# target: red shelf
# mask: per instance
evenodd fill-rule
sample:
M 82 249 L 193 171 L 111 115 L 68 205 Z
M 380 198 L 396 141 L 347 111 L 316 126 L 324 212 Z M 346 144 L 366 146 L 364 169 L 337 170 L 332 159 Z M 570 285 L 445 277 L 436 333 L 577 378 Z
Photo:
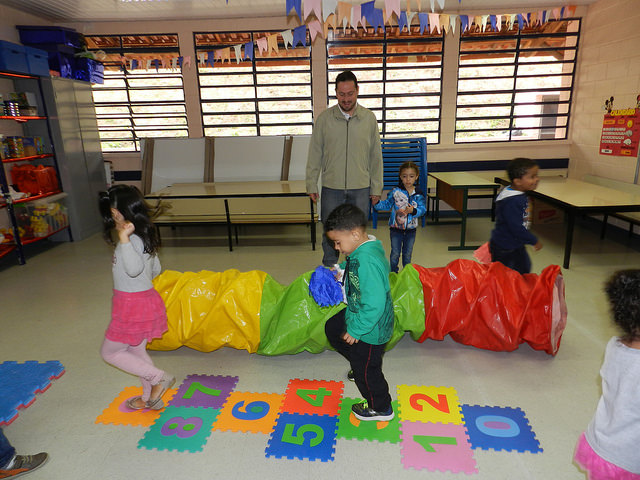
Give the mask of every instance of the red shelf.
M 10 253 L 16 249 L 16 248 L 15 244 L 0 244 L 0 258 Z
M 25 122 L 31 120 L 43 120 L 48 118 L 44 116 L 0 116 L 0 119 L 14 120 L 18 122 Z
M 29 161 L 33 160 L 38 159 L 53 157 L 53 154 L 42 154 L 38 155 L 25 157 L 21 157 L 4 159 L 1 161 L 4 163 L 9 163 L 23 161 Z
M 50 192 L 43 194 L 32 196 L 13 201 L 13 204 L 24 203 L 39 199 L 44 198 L 58 194 L 63 192 L 60 191 Z
M 45 236 L 39 237 L 21 238 L 21 241 L 23 245 L 27 245 L 47 238 L 68 228 L 69 228 L 69 225 L 68 225 L 50 233 Z

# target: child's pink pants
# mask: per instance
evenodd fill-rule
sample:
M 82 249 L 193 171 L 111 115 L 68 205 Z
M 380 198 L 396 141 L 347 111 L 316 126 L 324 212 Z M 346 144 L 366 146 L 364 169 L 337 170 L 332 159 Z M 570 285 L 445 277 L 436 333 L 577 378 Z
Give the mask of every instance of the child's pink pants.
M 101 348 L 101 357 L 108 363 L 126 372 L 139 377 L 143 387 L 143 393 L 141 397 L 144 402 L 149 401 L 152 386 L 161 381 L 164 371 L 155 367 L 146 350 L 147 340 L 143 340 L 139 345 L 133 346 L 126 344 L 112 341 L 105 338 Z

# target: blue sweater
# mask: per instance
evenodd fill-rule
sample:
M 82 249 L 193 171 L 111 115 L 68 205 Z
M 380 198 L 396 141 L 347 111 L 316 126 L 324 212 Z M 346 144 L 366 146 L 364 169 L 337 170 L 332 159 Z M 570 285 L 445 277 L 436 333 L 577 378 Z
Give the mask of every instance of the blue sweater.
M 495 227 L 492 232 L 491 237 L 491 242 L 501 249 L 508 250 L 513 250 L 521 247 L 527 244 L 535 245 L 538 241 L 537 237 L 529 231 L 530 220 L 529 216 L 530 212 L 528 198 L 525 192 L 514 190 L 510 187 L 507 187 L 501 191 L 496 200 L 496 218 Z
M 388 193 L 387 200 L 379 201 L 374 207 L 375 211 L 383 210 L 391 210 L 389 218 L 389 227 L 403 230 L 416 229 L 418 225 L 417 218 L 425 214 L 426 208 L 425 197 L 417 187 L 413 194 L 409 195 L 405 189 L 400 187 L 396 187 Z M 414 213 L 405 215 L 398 212 L 398 209 L 405 207 L 410 204 L 416 209 Z

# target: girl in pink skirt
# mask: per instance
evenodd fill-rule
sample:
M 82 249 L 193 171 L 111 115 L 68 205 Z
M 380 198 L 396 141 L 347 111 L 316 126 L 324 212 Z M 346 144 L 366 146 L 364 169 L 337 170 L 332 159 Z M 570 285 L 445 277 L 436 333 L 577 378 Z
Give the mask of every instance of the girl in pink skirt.
M 640 270 L 617 271 L 606 285 L 605 289 L 610 303 L 615 323 L 623 330 L 622 337 L 613 337 L 607 344 L 604 361 L 600 373 L 602 380 L 602 394 L 593 418 L 577 444 L 574 460 L 586 472 L 589 480 L 640 480 Z
M 143 387 L 143 395 L 128 400 L 127 405 L 134 410 L 163 408 L 162 396 L 175 382 L 175 377 L 155 367 L 146 350 L 146 343 L 155 338 L 160 338 L 167 329 L 167 317 L 163 300 L 153 287 L 152 280 L 162 271 L 157 253 L 160 242 L 160 236 L 150 217 L 151 210 L 136 187 L 125 185 L 117 185 L 99 194 L 99 207 L 103 220 L 105 240 L 115 247 L 112 269 L 114 284 L 111 321 L 106 331 L 101 351 L 102 358 L 108 363 L 126 372 L 139 377 Z

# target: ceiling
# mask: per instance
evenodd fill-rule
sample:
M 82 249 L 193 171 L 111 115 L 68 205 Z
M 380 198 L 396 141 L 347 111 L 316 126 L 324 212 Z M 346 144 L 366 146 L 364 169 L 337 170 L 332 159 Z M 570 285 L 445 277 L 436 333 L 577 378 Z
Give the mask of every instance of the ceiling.
M 177 20 L 219 18 L 276 16 L 285 15 L 286 0 L 106 0 L 0 0 L 0 5 L 8 6 L 53 22 L 63 23 L 78 22 L 160 20 Z M 438 7 L 440 2 L 444 1 L 444 13 L 464 13 L 468 10 L 480 12 L 511 13 L 525 12 L 540 9 L 548 9 L 564 5 L 589 5 L 597 0 L 436 0 L 436 11 L 441 11 Z M 430 0 L 410 0 L 412 10 L 426 12 L 430 10 Z M 376 0 L 376 7 L 380 8 L 384 6 L 384 0 Z M 407 0 L 402 0 L 401 4 L 404 9 Z M 362 1 L 350 1 L 349 3 L 365 3 Z M 421 8 L 417 9 L 420 1 Z

